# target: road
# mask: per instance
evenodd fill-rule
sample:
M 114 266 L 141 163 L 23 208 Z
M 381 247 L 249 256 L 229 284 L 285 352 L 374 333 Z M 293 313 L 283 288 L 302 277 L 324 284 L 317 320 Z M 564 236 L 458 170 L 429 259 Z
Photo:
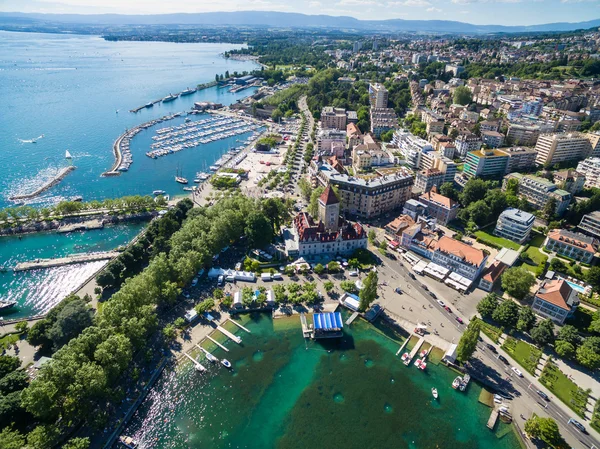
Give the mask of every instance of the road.
M 469 319 L 447 302 L 455 303 L 459 300 L 466 301 L 468 297 L 454 291 L 454 298 L 440 292 L 446 288 L 433 279 L 416 275 L 414 281 L 409 274 L 413 272 L 402 263 L 382 256 L 383 264 L 378 267 L 379 280 L 389 284 L 381 287 L 383 305 L 399 316 L 406 316 L 412 313 L 416 315 L 428 315 L 433 317 L 430 331 L 437 330 L 440 336 L 448 341 L 457 342 Z M 494 343 L 482 334 L 482 341 L 478 345 L 476 355 L 486 365 L 499 373 L 500 377 L 505 376 L 520 395 L 515 397 L 515 408 L 525 411 L 536 405 L 539 410 L 531 410 L 540 415 L 544 413 L 553 418 L 559 425 L 562 435 L 572 447 L 600 448 L 600 441 L 590 434 L 584 434 L 567 422 L 572 417 L 582 422 L 572 411 L 534 378 L 522 369 L 524 378 L 519 377 L 490 350 L 486 347 L 486 343 Z M 448 312 L 434 298 L 429 295 L 428 291 L 434 291 L 436 296 L 452 308 L 453 313 Z M 537 393 L 540 389 L 553 400 L 546 402 Z M 417 301 L 419 305 L 414 306 L 414 310 L 406 310 L 410 300 Z M 511 360 L 510 356 L 501 349 L 497 348 L 498 353 Z M 403 291 L 402 296 L 394 292 L 395 287 L 400 287 Z M 456 320 L 457 315 L 466 323 L 462 325 Z M 594 433 L 593 429 L 589 429 L 589 423 L 585 423 L 586 427 Z M 423 289 L 422 285 L 426 285 L 428 292 Z M 517 363 L 512 364 L 520 368 Z

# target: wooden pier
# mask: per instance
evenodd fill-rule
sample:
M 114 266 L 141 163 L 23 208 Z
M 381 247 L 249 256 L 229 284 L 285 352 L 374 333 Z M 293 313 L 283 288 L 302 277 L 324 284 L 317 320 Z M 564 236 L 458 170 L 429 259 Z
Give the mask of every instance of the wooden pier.
M 425 337 L 421 337 L 417 343 L 410 352 L 409 357 L 405 362 L 404 360 L 404 364 L 408 366 L 411 362 L 414 357 L 418 352 L 421 347 L 425 341 Z
M 397 352 L 396 351 L 396 356 L 398 356 L 404 348 L 405 348 L 409 341 L 412 336 L 412 333 L 405 341 L 401 346 Z
M 216 329 L 218 330 L 225 335 L 238 344 L 241 344 L 242 341 L 241 338 L 233 334 L 222 327 L 218 325 L 216 325 Z
M 212 336 L 207 335 L 207 338 L 214 343 L 219 347 L 225 351 L 228 352 L 230 351 L 224 346 L 211 337 Z
M 348 325 L 349 325 L 359 316 L 359 312 L 354 312 L 347 320 L 345 324 Z
M 238 323 L 234 320 L 230 319 L 229 321 L 231 322 L 240 328 L 248 333 L 251 333 L 251 331 L 239 323 Z
M 101 252 L 86 254 L 74 254 L 63 258 L 47 259 L 39 259 L 32 261 L 19 263 L 14 267 L 13 271 L 17 272 L 43 268 L 47 268 L 79 263 L 85 263 L 89 262 L 113 259 L 119 255 L 119 252 L 115 251 L 108 251 L 106 252 Z
M 492 411 L 487 423 L 487 427 L 491 430 L 493 430 L 495 426 L 499 416 L 499 412 L 495 407 Z

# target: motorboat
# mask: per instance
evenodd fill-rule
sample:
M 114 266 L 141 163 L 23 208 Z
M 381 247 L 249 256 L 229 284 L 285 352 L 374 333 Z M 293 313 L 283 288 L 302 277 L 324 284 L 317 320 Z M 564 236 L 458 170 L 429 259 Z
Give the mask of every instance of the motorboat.
M 426 356 L 427 354 L 427 350 L 424 350 L 420 352 L 419 357 L 422 358 Z
M 4 300 L 0 300 L 0 311 L 2 311 L 7 310 L 12 308 L 17 304 L 15 300 L 9 301 Z
M 190 187 L 183 187 L 184 192 L 185 191 L 190 191 L 188 192 L 194 191 L 194 188 Z
M 136 449 L 138 446 L 138 442 L 134 439 L 132 437 L 126 436 L 120 436 L 119 439 L 119 443 L 126 447 L 130 449 Z
M 402 361 L 407 361 L 409 357 L 409 353 L 404 353 L 401 357 Z
M 153 193 L 155 195 L 164 195 L 166 192 L 163 190 L 154 190 Z
M 226 359 L 222 359 L 221 362 L 221 364 L 225 367 L 229 369 L 231 369 L 232 366 L 230 362 Z
M 452 384 L 452 388 L 457 389 L 462 385 L 462 378 L 461 376 L 457 376 L 454 380 Z
M 424 370 L 426 369 L 427 365 L 427 364 L 424 359 L 420 359 L 421 361 L 420 365 L 418 367 L 419 369 Z
M 435 399 L 438 399 L 439 395 L 438 396 L 438 392 L 436 388 L 432 388 L 431 390 L 432 394 Z
M 213 363 L 214 363 L 218 362 L 218 358 L 209 352 L 205 352 L 206 358 L 208 360 Z

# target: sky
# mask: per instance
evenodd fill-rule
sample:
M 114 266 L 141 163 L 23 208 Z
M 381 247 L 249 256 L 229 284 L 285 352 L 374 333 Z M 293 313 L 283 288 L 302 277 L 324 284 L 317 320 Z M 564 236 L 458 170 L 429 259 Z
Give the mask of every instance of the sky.
M 600 0 L 225 0 L 75 0 L 0 0 L 0 12 L 16 12 L 95 14 L 109 13 L 118 14 L 143 14 L 188 13 L 227 11 L 241 11 L 245 10 L 295 12 L 307 14 L 319 14 L 352 16 L 361 19 L 388 19 L 392 18 L 418 20 L 453 20 L 477 24 L 526 25 L 559 22 L 579 22 L 600 18 Z

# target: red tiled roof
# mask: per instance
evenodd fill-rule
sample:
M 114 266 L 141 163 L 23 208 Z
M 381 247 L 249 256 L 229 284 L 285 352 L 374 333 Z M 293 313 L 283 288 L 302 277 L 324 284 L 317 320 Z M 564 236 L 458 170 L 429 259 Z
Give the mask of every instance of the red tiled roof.
M 550 240 L 559 241 L 568 245 L 576 247 L 584 251 L 588 252 L 595 253 L 595 249 L 594 245 L 584 241 L 580 240 L 573 236 L 573 233 L 567 233 L 560 229 L 555 229 L 549 231 L 547 235 Z
M 535 296 L 541 299 L 565 310 L 571 310 L 567 303 L 572 291 L 572 287 L 567 282 L 562 279 L 557 279 L 559 280 L 547 281 L 542 285 Z
M 437 249 L 443 252 L 454 255 L 460 258 L 464 261 L 473 265 L 478 266 L 482 263 L 486 256 L 484 252 L 467 244 L 446 236 L 442 236 L 437 243 Z
M 340 202 L 339 201 L 333 190 L 330 186 L 327 186 L 327 187 L 322 194 L 319 199 L 322 202 L 327 206 L 328 205 L 337 204 Z
M 482 278 L 487 281 L 493 284 L 501 275 L 508 266 L 500 261 L 495 261 L 493 264 L 486 268 L 486 269 L 483 273 Z
M 423 194 L 420 197 L 421 200 L 432 202 L 443 205 L 445 208 L 450 209 L 456 205 L 456 202 L 449 198 L 437 193 L 437 190 L 434 186 L 430 191 Z

